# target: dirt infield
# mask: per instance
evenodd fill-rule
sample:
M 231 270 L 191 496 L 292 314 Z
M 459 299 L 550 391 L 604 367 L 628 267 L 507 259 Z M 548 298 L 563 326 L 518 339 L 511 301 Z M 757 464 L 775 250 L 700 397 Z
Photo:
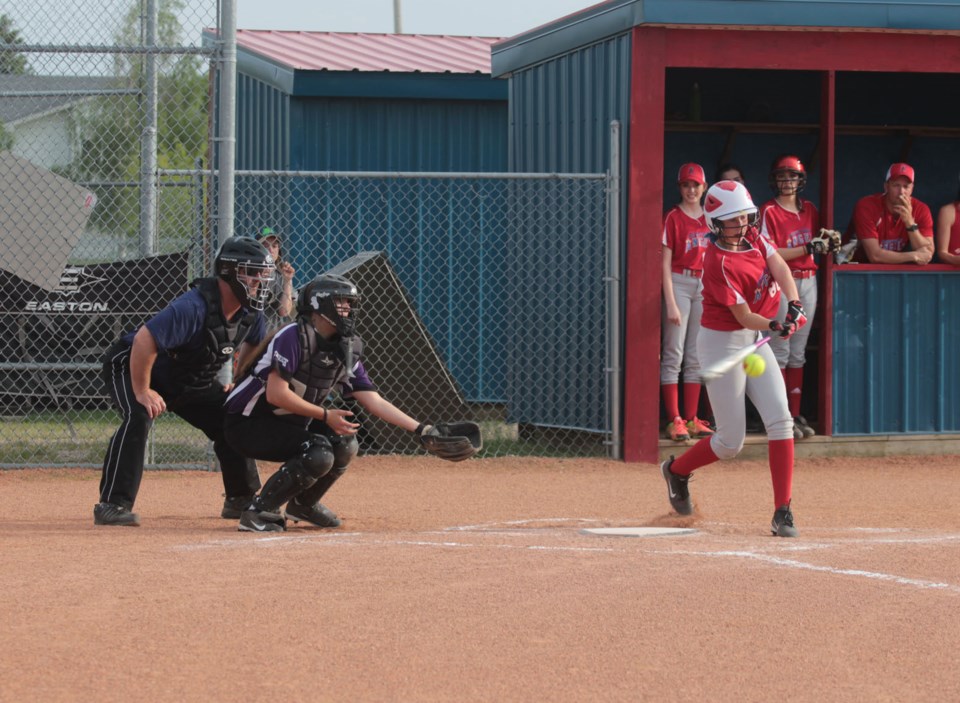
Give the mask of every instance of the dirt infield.
M 799 540 L 772 539 L 767 528 L 773 508 L 766 462 L 731 462 L 698 472 L 690 486 L 699 514 L 690 521 L 671 516 L 657 467 L 595 460 L 495 459 L 453 465 L 429 458 L 363 457 L 347 472 L 326 501 L 345 521 L 337 531 L 298 527 L 273 537 L 236 532 L 236 523 L 219 519 L 222 486 L 219 475 L 200 472 L 147 472 L 137 508 L 144 523 L 141 528 L 94 528 L 91 514 L 99 474 L 84 470 L 0 471 L 0 613 L 0 701 L 551 701 L 960 701 L 960 458 L 810 460 L 798 462 L 794 504 Z M 585 527 L 691 524 L 693 535 L 643 538 L 584 535 Z

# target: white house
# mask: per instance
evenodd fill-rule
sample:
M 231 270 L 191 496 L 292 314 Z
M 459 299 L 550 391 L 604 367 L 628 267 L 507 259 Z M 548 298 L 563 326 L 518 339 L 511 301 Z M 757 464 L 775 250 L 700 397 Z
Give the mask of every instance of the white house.
M 0 75 L 0 123 L 13 138 L 12 153 L 45 168 L 63 167 L 72 162 L 79 148 L 80 138 L 77 112 L 83 104 L 93 99 L 97 94 L 114 86 L 115 79 L 104 77 L 76 77 L 17 75 Z

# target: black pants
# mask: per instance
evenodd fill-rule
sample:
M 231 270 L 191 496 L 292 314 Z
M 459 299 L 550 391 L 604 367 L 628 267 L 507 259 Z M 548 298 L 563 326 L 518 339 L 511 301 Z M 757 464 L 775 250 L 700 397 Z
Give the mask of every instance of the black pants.
M 333 432 L 326 423 L 314 420 L 305 428 L 301 422 L 295 423 L 273 416 L 248 417 L 236 414 L 226 414 L 224 436 L 231 446 L 243 455 L 266 461 L 285 462 L 302 454 L 302 445 L 311 439 L 311 435 L 323 435 L 329 440 L 335 457 L 332 470 L 300 495 L 304 505 L 318 501 L 342 474 L 357 452 L 357 439 L 353 436 L 340 436 Z
M 112 437 L 105 457 L 100 485 L 100 501 L 112 503 L 132 509 L 141 483 L 148 435 L 153 423 L 146 410 L 135 398 L 132 387 L 129 365 L 130 349 L 118 344 L 108 350 L 104 359 L 103 376 L 106 387 L 114 403 L 122 415 L 122 423 Z M 228 445 L 223 436 L 224 402 L 226 394 L 216 383 L 210 390 L 163 398 L 169 410 L 203 432 L 213 443 L 213 447 L 220 464 L 226 497 L 253 496 L 261 487 L 255 460 L 246 458 Z

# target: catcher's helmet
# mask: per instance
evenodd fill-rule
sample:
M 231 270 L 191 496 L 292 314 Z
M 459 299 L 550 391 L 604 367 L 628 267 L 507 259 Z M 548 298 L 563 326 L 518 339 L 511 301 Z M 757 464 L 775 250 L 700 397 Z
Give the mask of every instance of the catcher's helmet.
M 722 221 L 744 215 L 749 216 L 748 225 L 756 225 L 758 210 L 745 186 L 735 181 L 720 181 L 709 188 L 706 195 L 703 206 L 709 228 L 718 237 L 722 237 Z
M 308 316 L 315 311 L 336 327 L 338 333 L 343 337 L 353 337 L 356 333 L 356 322 L 361 300 L 357 286 L 345 277 L 335 274 L 326 273 L 316 277 L 300 290 L 297 303 L 297 313 L 302 316 Z M 341 315 L 336 302 L 343 299 L 350 302 L 350 312 L 346 315 Z
M 227 283 L 243 306 L 262 311 L 270 295 L 270 283 L 273 279 L 275 264 L 273 258 L 260 243 L 248 237 L 235 236 L 225 240 L 215 258 L 215 274 Z
M 800 159 L 794 155 L 782 155 L 773 160 L 768 177 L 768 182 L 775 195 L 791 195 L 801 192 L 805 187 L 807 180 L 806 170 Z M 777 179 L 780 174 L 795 175 L 798 179 L 795 188 L 789 180 Z

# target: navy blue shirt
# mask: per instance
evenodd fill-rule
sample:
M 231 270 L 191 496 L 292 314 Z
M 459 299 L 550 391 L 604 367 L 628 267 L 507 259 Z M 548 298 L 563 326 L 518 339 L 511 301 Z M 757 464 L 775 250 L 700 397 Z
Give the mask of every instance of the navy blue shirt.
M 205 301 L 197 288 L 192 288 L 173 301 L 165 308 L 144 324 L 153 336 L 158 352 L 158 356 L 152 370 L 151 387 L 162 389 L 166 387 L 169 373 L 170 359 L 167 352 L 174 350 L 197 350 L 204 346 L 207 338 L 206 327 L 207 306 Z M 266 331 L 265 320 L 262 313 L 258 311 L 256 321 L 251 327 L 243 341 L 256 345 L 264 338 Z M 133 339 L 139 327 L 123 336 L 121 341 L 128 346 L 132 346 Z M 242 306 L 231 322 L 236 323 L 250 311 Z

